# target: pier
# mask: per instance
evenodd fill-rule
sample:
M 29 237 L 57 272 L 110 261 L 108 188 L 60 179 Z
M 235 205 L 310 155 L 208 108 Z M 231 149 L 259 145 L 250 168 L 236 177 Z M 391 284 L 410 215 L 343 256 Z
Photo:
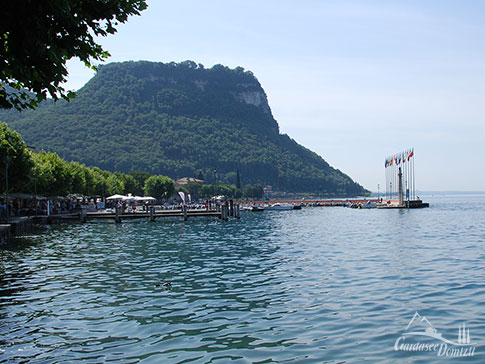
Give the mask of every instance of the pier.
M 164 210 L 156 210 L 152 207 L 148 211 L 128 212 L 122 212 L 117 209 L 114 211 L 103 211 L 89 212 L 83 209 L 79 212 L 55 215 L 40 215 L 25 217 L 18 217 L 10 218 L 8 224 L 0 224 L 0 244 L 6 244 L 10 238 L 27 234 L 33 232 L 35 226 L 44 226 L 53 224 L 70 223 L 84 223 L 88 221 L 99 219 L 104 220 L 111 220 L 120 224 L 123 220 L 144 219 L 153 222 L 161 218 L 179 218 L 186 221 L 190 218 L 204 217 L 209 218 L 214 217 L 224 221 L 228 221 L 230 217 L 236 219 L 240 219 L 240 208 L 239 204 L 227 202 L 221 205 L 218 205 L 216 209 L 188 209 L 185 205 L 182 209 Z
M 399 200 L 393 199 L 371 198 L 350 198 L 348 199 L 327 199 L 297 200 L 278 200 L 256 201 L 249 202 L 250 205 L 269 205 L 277 203 L 283 203 L 306 206 L 331 207 L 346 207 L 350 205 L 359 205 L 363 206 L 370 203 L 374 208 L 420 208 L 429 207 L 429 203 L 426 203 L 419 199 L 411 200 L 405 200 L 400 203 Z
M 284 200 L 277 200 L 255 201 L 249 203 L 255 205 L 268 204 L 283 203 L 294 204 L 298 204 L 308 206 L 321 206 L 325 207 L 342 206 L 346 206 L 350 203 L 351 204 L 361 204 L 366 203 L 370 201 L 373 203 L 378 203 L 381 199 L 373 198 L 351 198 L 347 199 L 318 199 L 292 200 L 288 199 Z
M 200 217 L 215 217 L 220 219 L 226 221 L 231 217 L 238 219 L 240 218 L 240 206 L 232 200 L 229 200 L 222 204 L 215 206 L 217 208 L 197 209 L 189 209 L 185 204 L 179 209 L 161 210 L 157 210 L 152 206 L 143 211 L 136 211 L 127 213 L 122 211 L 117 207 L 112 211 L 89 212 L 81 211 L 79 215 L 79 218 L 81 222 L 94 219 L 112 219 L 118 223 L 126 219 L 147 219 L 152 222 L 156 221 L 159 218 L 165 218 L 169 217 L 182 218 L 186 222 L 189 218 Z
M 10 218 L 8 223 L 0 224 L 0 244 L 4 244 L 8 242 L 11 237 L 24 235 L 33 231 L 33 217 L 13 217 L 15 218 Z
M 179 209 L 177 210 L 169 210 L 155 211 L 151 210 L 147 212 L 124 213 L 120 212 L 87 212 L 85 215 L 85 220 L 87 221 L 95 219 L 104 219 L 113 220 L 117 222 L 127 219 L 147 219 L 150 221 L 154 221 L 159 218 L 176 217 L 182 218 L 185 220 L 196 217 L 216 217 L 223 220 L 223 208 L 219 211 L 215 210 L 201 210 Z M 78 214 L 78 219 L 82 219 L 81 214 Z
M 0 245 L 5 244 L 7 243 L 10 238 L 11 235 L 10 230 L 10 225 L 8 224 L 0 224 Z

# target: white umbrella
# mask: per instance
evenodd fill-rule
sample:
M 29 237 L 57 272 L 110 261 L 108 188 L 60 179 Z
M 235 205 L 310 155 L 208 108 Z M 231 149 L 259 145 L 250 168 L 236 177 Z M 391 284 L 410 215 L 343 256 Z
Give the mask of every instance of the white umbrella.
M 109 200 L 117 200 L 125 198 L 126 196 L 116 194 L 111 196 L 105 199 Z
M 148 196 L 143 197 L 139 196 L 135 196 L 134 199 L 136 201 L 155 201 L 156 199 L 152 197 Z

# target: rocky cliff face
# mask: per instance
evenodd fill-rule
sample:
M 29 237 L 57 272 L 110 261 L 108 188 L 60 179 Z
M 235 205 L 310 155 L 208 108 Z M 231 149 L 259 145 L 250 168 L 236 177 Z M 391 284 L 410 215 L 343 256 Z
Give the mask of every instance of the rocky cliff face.
M 236 93 L 232 93 L 236 101 L 246 103 L 246 104 L 255 106 L 262 109 L 266 114 L 271 114 L 271 112 L 266 95 L 263 91 L 243 91 Z
M 234 98 L 238 102 L 242 102 L 246 104 L 255 106 L 262 109 L 266 114 L 271 114 L 271 110 L 264 90 L 260 89 L 254 89 L 256 88 L 260 88 L 259 85 L 253 84 L 244 83 L 244 84 L 241 83 L 237 85 L 240 89 L 239 91 L 231 91 L 230 93 Z M 199 80 L 194 80 L 194 85 L 203 92 L 205 92 L 209 84 L 209 80 Z

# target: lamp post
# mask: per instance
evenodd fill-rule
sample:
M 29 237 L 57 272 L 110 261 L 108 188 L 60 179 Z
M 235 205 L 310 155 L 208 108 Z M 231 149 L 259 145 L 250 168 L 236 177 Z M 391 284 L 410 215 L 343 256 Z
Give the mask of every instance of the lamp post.
M 214 170 L 214 196 L 216 195 L 217 181 L 217 172 L 215 168 Z
M 5 158 L 6 170 L 5 176 L 6 182 L 6 221 L 8 225 L 9 219 L 9 212 L 8 193 L 8 169 L 9 163 L 11 160 L 10 156 Z

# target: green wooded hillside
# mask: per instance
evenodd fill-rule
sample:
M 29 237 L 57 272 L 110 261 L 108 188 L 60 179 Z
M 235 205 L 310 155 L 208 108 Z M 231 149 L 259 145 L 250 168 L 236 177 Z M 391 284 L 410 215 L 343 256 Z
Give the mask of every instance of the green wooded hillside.
M 278 124 L 273 117 L 263 89 L 252 73 L 241 68 L 232 69 L 219 65 L 209 69 L 190 61 L 179 63 L 156 63 L 143 61 L 106 64 L 77 94 L 71 102 L 45 102 L 36 110 L 22 112 L 2 111 L 0 117 L 21 134 L 28 144 L 36 148 L 56 152 L 63 158 L 112 171 L 128 172 L 134 170 L 177 177 L 203 177 L 209 184 L 217 178 L 220 182 L 235 183 L 236 171 L 240 170 L 242 184 L 262 183 L 280 187 L 281 191 L 302 192 L 320 192 L 329 195 L 359 195 L 367 192 L 346 175 L 330 166 L 318 155 L 298 144 L 288 136 L 279 134 Z

